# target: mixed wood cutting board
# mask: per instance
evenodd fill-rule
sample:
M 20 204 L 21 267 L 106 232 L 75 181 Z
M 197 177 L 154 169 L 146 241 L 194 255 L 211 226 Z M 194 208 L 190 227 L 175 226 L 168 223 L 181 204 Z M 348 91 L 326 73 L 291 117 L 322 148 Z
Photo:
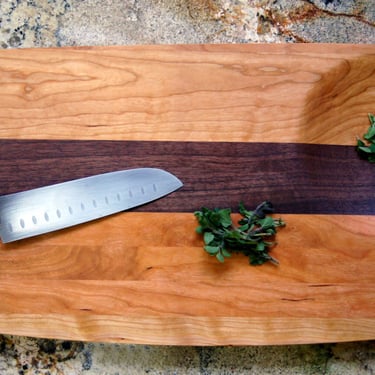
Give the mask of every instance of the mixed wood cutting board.
M 99 173 L 135 167 L 158 167 L 170 171 L 184 182 L 183 188 L 162 199 L 130 211 L 65 230 L 0 246 L 0 333 L 80 340 L 183 345 L 228 345 L 312 343 L 375 339 L 375 166 L 359 158 L 355 151 L 356 137 L 364 135 L 369 125 L 367 114 L 375 111 L 375 46 L 355 45 L 294 44 L 290 45 L 231 45 L 155 46 L 5 50 L 0 52 L 0 195 Z M 203 251 L 201 237 L 195 233 L 196 222 L 193 212 L 202 207 L 230 207 L 235 211 L 240 200 L 251 209 L 264 200 L 270 200 L 287 225 L 277 235 L 278 244 L 271 252 L 281 263 L 250 267 L 245 256 L 235 255 L 222 265 Z

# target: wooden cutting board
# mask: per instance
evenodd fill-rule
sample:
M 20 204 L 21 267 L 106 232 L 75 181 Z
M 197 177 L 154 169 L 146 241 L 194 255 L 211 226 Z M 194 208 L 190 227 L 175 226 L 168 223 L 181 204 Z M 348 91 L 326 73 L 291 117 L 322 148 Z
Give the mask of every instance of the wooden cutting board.
M 79 340 L 178 345 L 241 345 L 314 343 L 375 339 L 375 166 L 359 159 L 354 149 L 357 136 L 362 136 L 369 126 L 367 114 L 375 111 L 375 45 L 295 44 L 291 45 L 208 45 L 0 50 L 0 195 L 97 173 L 140 166 L 165 168 L 184 181 L 184 187 L 167 197 L 134 210 L 65 230 L 0 246 L 0 333 Z M 202 250 L 202 240 L 195 232 L 196 223 L 193 212 L 202 206 L 235 208 L 241 199 L 250 209 L 265 199 L 271 200 L 287 225 L 277 235 L 278 245 L 271 251 L 281 265 L 249 266 L 245 257 L 238 255 L 221 264 Z

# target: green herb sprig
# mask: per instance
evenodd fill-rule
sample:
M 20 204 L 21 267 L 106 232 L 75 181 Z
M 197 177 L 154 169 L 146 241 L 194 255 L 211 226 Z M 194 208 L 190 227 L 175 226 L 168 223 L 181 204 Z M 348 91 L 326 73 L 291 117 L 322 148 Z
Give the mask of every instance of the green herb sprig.
M 368 128 L 367 133 L 363 135 L 364 140 L 358 139 L 357 142 L 357 148 L 356 148 L 361 158 L 365 159 L 372 163 L 375 163 L 375 117 L 373 114 L 369 114 L 370 127 Z
M 273 206 L 270 202 L 266 201 L 256 207 L 255 211 L 250 211 L 246 209 L 243 203 L 239 203 L 239 212 L 242 217 L 238 222 L 238 227 L 233 224 L 231 216 L 231 209 L 227 208 L 221 209 L 216 208 L 211 210 L 205 207 L 194 213 L 198 221 L 199 225 L 195 231 L 203 236 L 204 244 L 204 249 L 209 255 L 217 257 L 217 261 L 224 262 L 225 258 L 230 257 L 232 252 L 237 252 L 242 253 L 249 258 L 250 265 L 260 265 L 270 260 L 273 264 L 279 264 L 279 262 L 269 254 L 270 248 L 276 244 L 273 239 L 277 231 L 277 227 L 285 226 L 285 222 L 281 218 L 275 219 L 267 215 L 274 212 Z

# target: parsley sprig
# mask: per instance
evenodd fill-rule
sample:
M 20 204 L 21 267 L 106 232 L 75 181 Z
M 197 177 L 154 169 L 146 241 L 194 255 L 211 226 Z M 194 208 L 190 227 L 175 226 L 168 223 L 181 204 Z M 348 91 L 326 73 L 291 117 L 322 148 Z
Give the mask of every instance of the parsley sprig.
M 247 256 L 251 265 L 260 265 L 268 261 L 278 265 L 279 262 L 269 254 L 270 248 L 276 244 L 273 240 L 278 228 L 286 225 L 281 218 L 275 219 L 267 215 L 274 212 L 273 206 L 270 202 L 266 201 L 256 207 L 255 211 L 250 211 L 246 209 L 243 203 L 239 203 L 239 212 L 242 217 L 238 222 L 238 227 L 233 224 L 231 216 L 231 209 L 227 208 L 221 209 L 216 208 L 212 210 L 204 207 L 194 213 L 198 221 L 199 225 L 196 229 L 197 233 L 203 235 L 204 245 L 204 250 L 209 254 L 216 257 L 220 262 L 224 262 L 225 258 L 230 257 L 232 252 L 240 252 Z
M 372 163 L 375 163 L 375 117 L 372 113 L 368 115 L 370 122 L 370 126 L 367 131 L 367 133 L 363 135 L 364 140 L 358 139 L 357 142 L 357 150 L 361 158 L 365 159 Z

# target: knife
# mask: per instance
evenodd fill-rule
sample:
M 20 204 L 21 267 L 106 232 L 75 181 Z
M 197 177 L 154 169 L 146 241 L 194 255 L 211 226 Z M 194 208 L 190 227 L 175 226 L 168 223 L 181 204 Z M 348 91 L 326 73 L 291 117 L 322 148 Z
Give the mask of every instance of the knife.
M 21 192 L 0 196 L 0 235 L 2 242 L 6 243 L 69 227 L 116 213 L 144 204 L 162 197 L 180 188 L 183 184 L 178 178 L 165 170 L 154 168 L 138 168 L 101 174 L 43 187 Z

